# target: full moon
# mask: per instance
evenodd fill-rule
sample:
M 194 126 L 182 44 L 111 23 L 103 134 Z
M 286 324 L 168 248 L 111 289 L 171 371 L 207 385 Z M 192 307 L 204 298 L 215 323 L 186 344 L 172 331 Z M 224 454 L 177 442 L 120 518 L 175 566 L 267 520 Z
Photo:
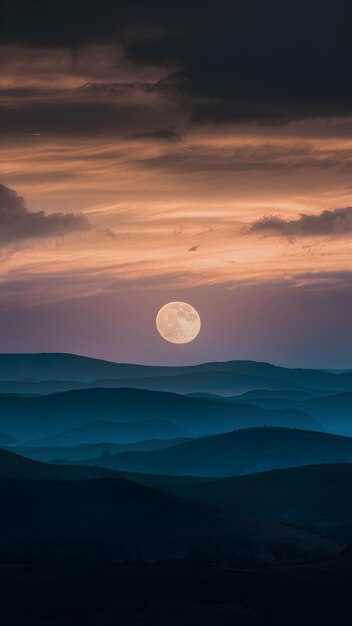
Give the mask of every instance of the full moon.
M 184 302 L 180 302 L 176 301 L 165 304 L 159 311 L 156 318 L 156 326 L 158 331 L 163 338 L 171 343 L 180 344 L 191 342 L 197 337 L 201 327 L 201 322 L 199 314 L 193 306 Z

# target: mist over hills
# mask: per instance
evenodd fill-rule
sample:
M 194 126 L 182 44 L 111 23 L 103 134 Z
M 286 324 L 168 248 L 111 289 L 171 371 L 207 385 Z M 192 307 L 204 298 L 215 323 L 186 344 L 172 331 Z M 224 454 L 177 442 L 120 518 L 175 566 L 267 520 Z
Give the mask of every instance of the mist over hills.
M 178 393 L 188 395 L 206 393 L 210 390 L 215 394 L 229 395 L 242 393 L 253 388 L 278 389 L 291 386 L 289 382 L 283 383 L 277 379 L 226 372 L 206 372 L 180 373 L 171 376 L 165 375 L 140 378 L 98 379 L 91 382 L 83 382 L 75 380 L 44 380 L 40 381 L 26 380 L 0 380 L 0 393 L 31 396 L 82 389 L 101 388 L 131 388 Z M 293 390 L 297 387 L 293 384 Z
M 33 440 L 27 442 L 32 446 L 70 446 L 80 444 L 92 444 L 107 441 L 114 443 L 131 443 L 142 442 L 157 437 L 168 439 L 173 439 L 177 437 L 184 437 L 188 435 L 187 431 L 179 426 L 159 419 L 151 420 L 136 422 L 110 422 L 106 420 L 99 420 L 87 423 L 74 429 Z
M 237 397 L 227 398 L 227 400 L 237 404 L 245 404 L 250 403 L 266 410 L 290 409 L 302 411 L 319 420 L 324 429 L 328 431 L 343 435 L 352 436 L 352 393 L 348 392 L 336 394 L 332 394 L 326 393 L 317 397 L 316 395 L 304 398 L 299 396 L 297 392 L 285 393 L 261 390 L 262 391 L 252 391 Z
M 235 428 L 247 428 L 251 426 L 274 425 L 321 430 L 319 423 L 309 416 L 291 409 L 266 411 L 249 405 L 237 405 L 230 403 L 216 403 L 210 400 L 160 392 L 154 392 L 136 389 L 86 389 L 35 397 L 10 396 L 4 395 L 0 396 L 1 412 L 0 426 L 4 432 L 19 439 L 31 439 L 48 436 L 83 426 L 98 419 L 110 422 L 128 423 L 154 420 L 159 420 L 175 426 L 174 432 L 170 432 L 169 439 L 186 434 L 195 436 L 214 433 L 231 431 Z M 146 438 L 165 437 L 166 426 L 160 425 L 160 433 L 155 426 L 149 433 L 145 430 Z M 79 443 L 78 439 L 71 443 Z
M 352 436 L 352 393 L 348 391 L 343 393 L 332 394 L 328 391 L 313 391 L 284 389 L 280 390 L 270 389 L 254 389 L 239 395 L 223 397 L 215 394 L 203 393 L 194 393 L 189 396 L 196 397 L 224 403 L 230 403 L 240 405 L 245 405 L 249 404 L 268 411 L 273 410 L 297 410 L 309 415 L 318 420 L 325 430 L 334 433 L 348 436 Z

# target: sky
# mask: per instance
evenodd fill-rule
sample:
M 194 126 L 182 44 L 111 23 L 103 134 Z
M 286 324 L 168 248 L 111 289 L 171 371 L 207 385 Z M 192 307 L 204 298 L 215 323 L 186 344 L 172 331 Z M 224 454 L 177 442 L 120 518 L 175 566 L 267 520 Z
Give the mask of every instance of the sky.
M 131 0 L 127 1 L 0 1 L 0 153 L 1 352 L 66 351 L 124 362 L 179 364 L 215 360 L 252 359 L 290 366 L 352 368 L 352 156 L 351 9 L 346 2 L 232 2 Z M 198 308 L 203 327 L 195 342 L 182 346 L 165 343 L 155 329 L 155 314 L 165 302 L 182 299 Z

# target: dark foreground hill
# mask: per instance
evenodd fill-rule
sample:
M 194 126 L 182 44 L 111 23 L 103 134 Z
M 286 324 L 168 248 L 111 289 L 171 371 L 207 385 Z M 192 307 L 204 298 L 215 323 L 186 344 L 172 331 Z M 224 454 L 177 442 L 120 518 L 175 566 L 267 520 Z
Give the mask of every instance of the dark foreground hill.
M 168 491 L 168 486 L 180 480 L 184 486 L 187 481 L 193 482 L 197 482 L 205 479 L 198 477 L 186 477 L 160 476 L 156 477 L 137 473 L 129 473 L 116 471 L 96 466 L 75 465 L 48 463 L 24 457 L 17 453 L 4 449 L 0 449 L 0 477 L 24 480 L 57 480 L 61 481 L 68 480 L 86 480 L 105 477 L 110 478 L 127 478 L 143 485 L 152 487 L 161 490 Z
M 300 430 L 268 427 L 234 431 L 230 433 L 200 438 L 167 449 L 148 452 L 132 452 L 93 459 L 86 463 L 132 472 L 155 474 L 209 476 L 230 476 L 305 465 L 331 463 L 352 463 L 352 439 L 329 434 Z
M 240 511 L 244 515 L 274 521 L 288 523 L 307 528 L 313 528 L 321 532 L 344 537 L 350 541 L 352 534 L 352 464 L 326 464 L 300 467 L 233 477 L 219 480 L 189 481 L 182 482 L 181 478 L 174 482 L 169 480 L 168 484 L 164 481 L 163 488 L 171 493 L 216 506 L 220 506 L 230 511 Z M 162 479 L 162 477 L 155 477 L 155 482 Z
M 0 449 L 0 477 L 14 478 L 29 480 L 33 479 L 46 480 L 79 480 L 90 479 L 109 476 L 114 477 L 116 473 L 107 469 L 96 467 L 92 467 L 61 465 L 51 465 L 27 458 L 25 458 L 8 450 Z
M 76 428 L 97 420 L 106 420 L 110 422 L 131 422 L 153 420 L 162 420 L 175 425 L 193 435 L 206 434 L 230 431 L 236 428 L 246 428 L 255 426 L 272 425 L 321 430 L 319 423 L 312 418 L 296 411 L 287 410 L 281 411 L 268 411 L 248 405 L 239 406 L 229 403 L 217 403 L 211 400 L 190 397 L 174 394 L 133 389 L 99 389 L 78 390 L 38 397 L 0 396 L 1 413 L 0 426 L 2 431 L 21 439 L 31 439 L 50 435 Z M 163 436 L 161 428 L 160 436 L 156 429 L 145 438 Z M 175 432 L 169 438 L 177 436 Z
M 110 478 L 120 478 L 122 477 L 159 490 L 169 492 L 169 485 L 174 485 L 180 481 L 183 487 L 187 482 L 196 482 L 206 480 L 201 477 L 191 476 L 193 477 L 158 476 L 114 470 L 100 467 L 94 464 L 93 466 L 79 465 L 72 465 L 64 463 L 57 464 L 44 462 L 44 459 L 38 460 L 33 459 L 22 456 L 18 451 L 0 449 L 0 477 L 25 480 L 86 480 L 105 477 Z M 40 449 L 35 449 L 38 453 Z
M 291 567 L 274 567 L 267 569 L 251 567 L 235 568 L 196 567 L 188 563 L 178 566 L 166 565 L 108 567 L 101 565 L 86 567 L 69 564 L 53 567 L 26 564 L 22 566 L 5 565 L 0 568 L 0 584 L 2 592 L 1 615 L 4 624 L 25 624 L 29 626 L 133 626 L 301 626 L 349 626 L 352 617 L 350 573 L 351 555 L 342 556 L 332 561 L 328 559 L 327 564 L 316 564 Z
M 125 474 L 126 478 L 155 489 L 167 492 L 180 497 L 214 506 L 244 515 L 276 522 L 283 522 L 328 533 L 339 538 L 351 538 L 352 510 L 352 498 L 350 486 L 352 481 L 352 464 L 327 464 L 260 473 L 214 481 L 195 477 L 186 477 L 136 474 Z M 36 462 L 5 451 L 0 451 L 0 475 L 27 480 L 35 479 L 46 480 L 83 480 L 101 477 L 119 477 L 119 473 L 94 467 L 59 466 Z
M 138 551 L 142 551 L 146 559 L 181 557 L 196 549 L 208 552 L 214 552 L 214 542 L 221 536 L 223 554 L 230 559 L 240 555 L 250 555 L 255 545 L 263 560 L 276 560 L 281 545 L 289 546 L 294 558 L 307 558 L 328 552 L 338 552 L 337 546 L 311 534 L 282 526 L 248 519 L 238 515 L 221 511 L 204 504 L 187 501 L 165 493 L 157 491 L 122 478 L 82 481 L 41 481 L 0 479 L 0 489 L 2 514 L 0 520 L 0 552 L 67 554 L 83 553 L 88 556 L 118 561 L 127 558 L 135 558 Z

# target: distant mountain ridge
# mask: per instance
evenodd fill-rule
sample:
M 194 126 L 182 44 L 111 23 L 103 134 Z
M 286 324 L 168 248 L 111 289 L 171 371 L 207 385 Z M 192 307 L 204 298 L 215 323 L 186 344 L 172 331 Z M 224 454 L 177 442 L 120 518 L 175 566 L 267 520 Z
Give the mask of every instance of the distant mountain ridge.
M 207 363 L 189 366 L 152 366 L 114 363 L 66 353 L 44 353 L 40 354 L 0 354 L 0 377 L 2 381 L 23 381 L 27 386 L 36 381 L 74 381 L 87 384 L 105 380 L 107 385 L 112 385 L 112 381 L 125 381 L 124 386 L 138 386 L 151 389 L 161 389 L 185 393 L 221 389 L 223 393 L 242 392 L 255 388 L 294 388 L 338 391 L 352 391 L 352 372 L 337 373 L 324 370 L 304 369 L 290 369 L 254 361 L 235 361 Z M 190 378 L 190 374 L 193 378 L 193 384 Z

